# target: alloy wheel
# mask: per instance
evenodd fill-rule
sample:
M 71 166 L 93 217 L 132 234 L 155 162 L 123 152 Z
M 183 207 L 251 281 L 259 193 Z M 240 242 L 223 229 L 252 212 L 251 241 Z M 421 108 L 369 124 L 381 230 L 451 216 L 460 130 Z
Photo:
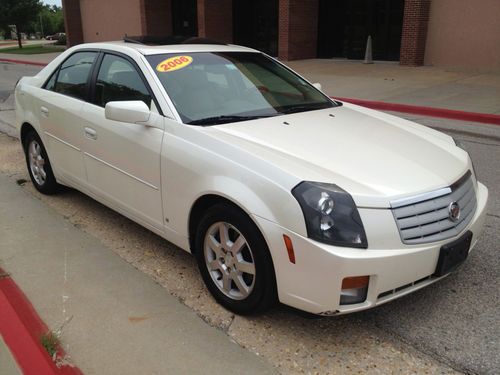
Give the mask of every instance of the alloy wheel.
M 251 293 L 255 284 L 256 270 L 253 253 L 245 237 L 231 224 L 224 222 L 216 222 L 210 226 L 205 235 L 204 242 L 204 258 L 209 273 L 214 283 L 224 295 L 234 300 L 241 300 L 247 298 Z
M 42 150 L 40 144 L 36 140 L 32 140 L 29 145 L 28 150 L 29 164 L 31 173 L 37 184 L 41 186 L 45 183 L 47 176 L 45 169 L 45 160 L 42 154 Z

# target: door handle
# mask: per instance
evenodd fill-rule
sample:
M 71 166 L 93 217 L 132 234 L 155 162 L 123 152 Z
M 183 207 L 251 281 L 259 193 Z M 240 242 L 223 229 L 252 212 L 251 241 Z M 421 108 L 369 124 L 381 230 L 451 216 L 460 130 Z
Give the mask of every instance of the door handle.
M 97 132 L 93 129 L 89 127 L 86 127 L 84 128 L 85 136 L 90 139 L 95 140 L 97 139 Z
M 49 112 L 48 108 L 47 108 L 43 106 L 40 109 L 41 113 L 44 117 L 48 117 L 49 116 Z

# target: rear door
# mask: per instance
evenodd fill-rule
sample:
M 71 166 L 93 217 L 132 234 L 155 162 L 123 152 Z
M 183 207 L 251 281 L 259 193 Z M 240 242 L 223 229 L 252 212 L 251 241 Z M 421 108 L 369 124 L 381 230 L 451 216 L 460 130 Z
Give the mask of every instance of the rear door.
M 40 89 L 35 110 L 39 110 L 39 118 L 44 134 L 42 134 L 56 176 L 76 185 L 86 185 L 86 175 L 83 161 L 82 148 L 83 143 L 82 130 L 82 109 L 88 94 L 88 89 L 92 68 L 98 53 L 94 51 L 81 51 L 73 54 L 67 59 L 62 64 L 53 74 L 43 89 Z
M 163 216 L 161 196 L 160 161 L 161 146 L 164 132 L 160 129 L 141 125 L 109 120 L 105 118 L 105 104 L 112 101 L 142 100 L 156 113 L 156 107 L 153 100 L 153 95 L 143 75 L 133 60 L 121 54 L 104 53 L 95 78 L 95 85 L 92 103 L 85 103 L 82 112 L 84 119 L 83 131 L 85 135 L 83 139 L 84 162 L 86 167 L 89 187 L 94 193 L 116 208 L 124 210 L 144 225 L 159 229 L 163 228 Z

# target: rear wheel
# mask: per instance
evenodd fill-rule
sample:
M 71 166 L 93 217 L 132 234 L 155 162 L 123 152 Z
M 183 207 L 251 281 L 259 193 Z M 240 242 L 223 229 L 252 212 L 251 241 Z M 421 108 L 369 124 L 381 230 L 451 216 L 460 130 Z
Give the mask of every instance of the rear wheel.
M 36 189 L 42 193 L 50 195 L 59 191 L 60 186 L 56 181 L 44 146 L 40 138 L 36 132 L 32 130 L 27 135 L 24 142 L 24 150 L 26 158 L 27 166 L 30 177 Z
M 195 250 L 200 271 L 207 287 L 216 300 L 226 308 L 236 313 L 245 315 L 264 311 L 271 307 L 276 301 L 276 287 L 274 269 L 268 247 L 262 235 L 256 226 L 246 215 L 236 208 L 225 204 L 220 204 L 208 210 L 198 226 L 195 242 Z

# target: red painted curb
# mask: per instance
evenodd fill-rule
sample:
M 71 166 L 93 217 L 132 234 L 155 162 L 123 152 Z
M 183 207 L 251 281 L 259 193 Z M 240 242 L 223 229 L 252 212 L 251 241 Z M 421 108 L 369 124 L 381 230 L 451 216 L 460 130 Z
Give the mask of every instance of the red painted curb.
M 5 58 L 0 58 L 0 62 L 7 62 L 11 63 L 20 64 L 30 65 L 41 66 L 43 67 L 49 64 L 46 63 L 38 62 L 22 60 Z M 1 50 L 0 48 L 0 52 L 1 54 Z
M 475 122 L 496 125 L 500 125 L 500 115 L 470 112 L 431 107 L 417 106 L 402 104 L 374 101 L 359 99 L 335 97 L 335 99 L 370 108 L 380 110 L 415 114 L 432 117 L 446 118 L 455 120 Z
M 82 375 L 82 373 L 77 367 L 64 366 L 58 368 L 41 345 L 40 340 L 41 335 L 48 332 L 48 328 L 40 318 L 27 298 L 12 279 L 4 276 L 0 280 L 0 333 L 13 355 L 24 375 Z M 60 349 L 57 351 L 64 356 L 64 351 Z M 1 268 L 0 274 L 5 274 Z

